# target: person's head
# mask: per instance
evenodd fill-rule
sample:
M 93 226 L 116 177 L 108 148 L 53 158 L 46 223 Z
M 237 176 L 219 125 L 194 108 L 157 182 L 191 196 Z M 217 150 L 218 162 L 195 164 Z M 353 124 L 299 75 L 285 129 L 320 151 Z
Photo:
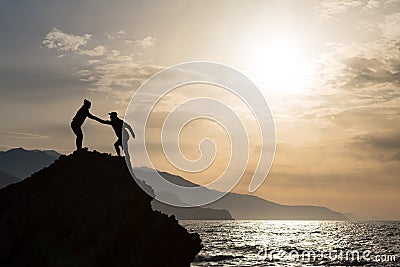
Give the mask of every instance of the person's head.
M 89 109 L 91 106 L 91 102 L 89 100 L 85 99 L 84 98 L 83 106 Z
M 113 120 L 117 118 L 118 118 L 118 116 L 117 112 L 111 112 L 109 113 L 108 113 L 110 117 L 111 120 Z

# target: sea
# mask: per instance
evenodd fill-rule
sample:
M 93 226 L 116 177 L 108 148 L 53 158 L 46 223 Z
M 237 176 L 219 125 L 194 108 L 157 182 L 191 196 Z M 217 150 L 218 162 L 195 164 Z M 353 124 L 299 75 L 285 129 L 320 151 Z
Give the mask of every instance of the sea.
M 400 266 L 400 221 L 308 221 L 237 220 L 233 221 L 179 221 L 190 232 L 198 232 L 202 240 L 203 248 L 197 256 L 191 266 Z

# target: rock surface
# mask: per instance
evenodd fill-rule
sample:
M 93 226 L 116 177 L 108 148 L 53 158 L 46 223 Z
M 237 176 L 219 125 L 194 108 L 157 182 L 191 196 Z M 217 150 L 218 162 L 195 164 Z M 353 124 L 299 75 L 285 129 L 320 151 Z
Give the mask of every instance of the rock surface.
M 189 234 L 174 218 L 152 210 L 151 205 L 152 198 L 148 195 L 135 183 L 126 167 L 124 159 L 96 152 L 80 151 L 68 156 L 62 156 L 55 163 L 24 180 L 0 190 L 0 266 L 86 266 L 189 266 L 201 248 L 201 241 L 198 234 Z

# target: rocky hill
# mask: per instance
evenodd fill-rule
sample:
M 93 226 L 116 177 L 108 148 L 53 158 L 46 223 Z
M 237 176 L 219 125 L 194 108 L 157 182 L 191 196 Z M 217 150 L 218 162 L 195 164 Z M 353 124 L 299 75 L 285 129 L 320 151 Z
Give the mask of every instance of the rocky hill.
M 56 162 L 22 181 L 0 189 L 0 266 L 50 266 L 54 267 L 83 266 L 88 267 L 93 266 L 189 266 L 201 248 L 201 240 L 197 234 L 189 234 L 186 229 L 179 225 L 173 216 L 169 217 L 151 209 L 152 198 L 148 195 L 135 183 L 126 167 L 124 159 L 96 152 L 80 151 L 68 156 L 61 156 Z

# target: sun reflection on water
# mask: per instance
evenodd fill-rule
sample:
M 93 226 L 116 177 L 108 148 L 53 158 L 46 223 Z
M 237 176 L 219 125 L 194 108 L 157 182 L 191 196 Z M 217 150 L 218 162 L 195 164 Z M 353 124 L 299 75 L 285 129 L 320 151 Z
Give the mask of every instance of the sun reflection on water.
M 355 265 L 360 266 L 398 266 L 400 257 L 400 222 L 361 222 L 339 221 L 184 221 L 180 223 L 190 231 L 198 232 L 201 236 L 204 247 L 196 259 L 192 266 L 324 266 L 328 265 L 341 266 Z M 371 256 L 382 255 L 393 255 L 396 261 L 378 262 L 373 259 L 368 260 L 344 259 L 345 253 L 359 251 L 360 255 L 367 250 L 371 251 Z M 315 259 L 304 262 L 295 261 L 288 255 L 294 251 L 300 255 L 306 252 L 313 251 L 317 253 L 334 251 L 336 258 L 323 254 L 320 258 L 318 253 Z M 266 257 L 265 251 L 270 251 L 282 252 L 273 255 L 273 259 Z M 260 250 L 264 250 L 264 257 L 260 257 Z

